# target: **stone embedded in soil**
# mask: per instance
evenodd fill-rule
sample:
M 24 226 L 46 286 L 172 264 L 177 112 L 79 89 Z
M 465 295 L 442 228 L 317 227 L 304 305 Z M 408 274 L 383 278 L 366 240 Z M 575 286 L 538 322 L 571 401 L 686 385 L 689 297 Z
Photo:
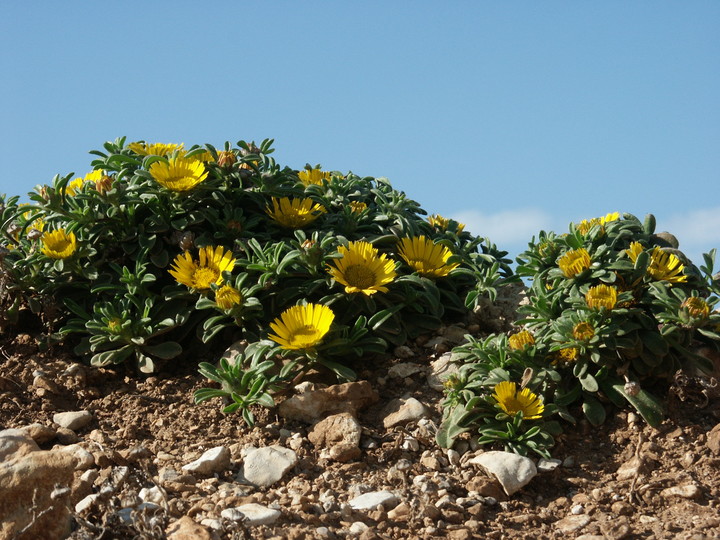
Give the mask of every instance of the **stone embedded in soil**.
M 73 444 L 68 446 L 57 446 L 53 449 L 61 452 L 66 453 L 72 456 L 76 459 L 76 463 L 75 470 L 84 471 L 89 469 L 95 465 L 95 459 L 92 453 L 78 444 Z
M 167 540 L 212 540 L 213 536 L 207 528 L 197 523 L 190 516 L 184 516 L 169 525 L 166 530 Z
M 245 524 L 250 526 L 263 525 L 269 525 L 274 523 L 281 517 L 281 512 L 256 503 L 249 503 L 232 508 L 227 508 L 221 512 L 221 517 L 233 521 L 241 521 Z
M 324 448 L 328 458 L 341 462 L 346 462 L 359 457 L 361 453 L 359 446 L 362 432 L 362 425 L 348 412 L 327 417 L 316 424 L 308 434 L 308 439 L 317 448 Z
M 397 504 L 399 500 L 397 496 L 391 492 L 383 490 L 384 491 L 369 492 L 354 498 L 348 502 L 350 507 L 355 510 L 375 510 L 379 505 L 386 506 L 393 506 Z
M 71 517 L 69 509 L 71 490 L 62 488 L 68 488 L 72 485 L 75 461 L 72 456 L 60 452 L 36 451 L 20 457 L 3 461 L 0 466 L 0 538 L 12 538 L 20 531 L 28 527 L 22 538 L 65 538 L 70 532 Z M 29 511 L 34 508 L 40 510 L 36 512 Z
M 441 392 L 444 388 L 443 384 L 448 377 L 458 372 L 459 370 L 458 365 L 452 362 L 452 353 L 449 352 L 442 355 L 430 364 L 431 370 L 427 377 L 427 384 L 433 389 Z
M 242 478 L 248 482 L 259 487 L 267 487 L 279 481 L 285 474 L 288 471 L 295 466 L 298 460 L 297 455 L 293 450 L 276 445 L 255 449 L 248 453 L 243 462 Z
M 193 474 L 209 475 L 218 472 L 222 472 L 230 467 L 230 460 L 231 456 L 230 451 L 226 446 L 220 446 L 207 450 L 196 460 L 181 467 L 183 470 Z
M 420 364 L 408 362 L 404 362 L 393 365 L 388 371 L 388 376 L 392 378 L 399 378 L 403 379 L 424 371 L 426 368 Z
M 26 431 L 19 429 L 5 429 L 0 432 L 0 462 L 7 459 L 16 458 L 40 450 L 39 446 L 35 441 Z
M 562 461 L 558 459 L 553 459 L 541 458 L 538 462 L 537 466 L 537 470 L 539 473 L 550 472 L 555 470 L 561 465 Z
M 565 534 L 571 534 L 579 531 L 589 524 L 592 520 L 590 516 L 584 514 L 580 515 L 570 515 L 556 522 L 555 523 L 555 527 L 561 532 Z
M 81 411 L 72 411 L 57 413 L 53 415 L 53 421 L 60 426 L 67 429 L 75 431 L 88 425 L 91 421 L 93 417 L 91 413 L 85 409 Z
M 26 433 L 39 445 L 41 445 L 51 441 L 56 437 L 56 430 L 49 426 L 38 423 L 34 423 L 20 428 L 20 429 Z
M 714 455 L 720 455 L 720 422 L 707 433 L 707 438 L 706 443 L 707 447 L 711 450 Z
M 687 499 L 694 499 L 699 498 L 702 494 L 702 490 L 696 484 L 686 484 L 688 485 L 676 486 L 672 486 L 661 491 L 659 496 L 666 498 L 672 498 L 677 497 Z
M 390 428 L 419 420 L 429 414 L 428 408 L 415 398 L 410 397 L 406 399 L 395 399 L 390 402 L 383 411 L 384 417 L 383 424 L 385 428 Z
M 484 468 L 487 472 L 495 476 L 502 486 L 507 495 L 512 495 L 530 482 L 537 474 L 537 470 L 533 461 L 529 458 L 512 453 L 497 451 L 489 451 L 480 454 L 468 462 L 470 463 L 477 464 Z
M 634 456 L 621 465 L 618 469 L 616 475 L 617 480 L 620 481 L 631 479 L 641 474 L 644 474 L 647 469 L 647 464 L 644 459 L 638 456 Z
M 346 412 L 354 415 L 358 411 L 379 400 L 379 396 L 367 380 L 340 384 L 320 389 L 306 390 L 283 401 L 278 407 L 279 415 L 287 419 L 304 421 L 308 423 L 313 423 L 328 415 Z

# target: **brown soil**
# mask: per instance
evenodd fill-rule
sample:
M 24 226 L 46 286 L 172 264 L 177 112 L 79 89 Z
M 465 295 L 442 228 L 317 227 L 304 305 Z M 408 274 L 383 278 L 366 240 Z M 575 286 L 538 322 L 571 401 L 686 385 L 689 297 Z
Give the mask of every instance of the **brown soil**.
M 188 363 L 150 377 L 137 376 L 129 368 L 99 369 L 84 365 L 65 350 L 40 353 L 32 336 L 23 333 L 2 343 L 0 361 L 0 428 L 22 427 L 36 422 L 53 427 L 53 413 L 86 409 L 95 416 L 91 424 L 77 433 L 80 441 L 91 445 L 100 474 L 93 487 L 97 493 L 121 466 L 129 471 L 120 489 L 90 511 L 76 516 L 72 538 L 165 538 L 165 529 L 183 515 L 196 520 L 220 519 L 219 538 L 348 538 L 351 525 L 359 521 L 369 526 L 360 538 L 674 538 L 687 539 L 720 538 L 720 456 L 717 442 L 720 402 L 695 380 L 680 380 L 668 395 L 669 417 L 659 430 L 652 429 L 627 411 L 617 412 L 599 429 L 582 423 L 560 436 L 551 453 L 564 464 L 551 472 L 540 473 L 530 484 L 510 498 L 503 495 L 495 481 L 464 461 L 476 452 L 469 450 L 454 466 L 434 441 L 433 427 L 440 421 L 442 395 L 428 388 L 422 373 L 402 381 L 378 382 L 397 358 L 367 366 L 360 375 L 374 384 L 382 399 L 358 416 L 364 428 L 361 459 L 347 463 L 325 462 L 307 438 L 308 424 L 284 422 L 272 412 L 258 411 L 258 426 L 246 428 L 239 415 L 223 415 L 218 399 L 195 406 L 191 394 L 206 383 Z M 120 520 L 115 512 L 133 501 L 141 488 L 155 486 L 161 467 L 180 468 L 210 448 L 222 445 L 231 448 L 233 468 L 211 478 L 184 479 L 165 489 L 166 509 L 135 513 L 128 524 Z M 274 486 L 259 489 L 235 483 L 244 446 L 287 445 L 297 433 L 301 438 L 298 465 Z M 385 430 L 380 412 L 390 399 L 411 394 L 433 410 L 432 422 Z M 280 509 L 283 516 L 272 526 L 248 527 L 219 518 L 222 509 L 253 501 Z M 349 512 L 345 502 L 359 493 L 385 489 L 398 493 L 410 511 L 399 517 L 385 509 Z M 73 441 L 73 433 L 62 432 L 43 448 Z M 33 383 L 39 369 L 57 386 Z M 402 448 L 407 435 L 418 441 L 420 449 Z M 412 362 L 427 363 L 437 355 L 424 353 Z M 641 460 L 641 466 L 623 475 L 635 458 Z M 683 487 L 679 495 L 663 491 L 673 487 Z M 412 482 L 422 474 L 429 482 Z

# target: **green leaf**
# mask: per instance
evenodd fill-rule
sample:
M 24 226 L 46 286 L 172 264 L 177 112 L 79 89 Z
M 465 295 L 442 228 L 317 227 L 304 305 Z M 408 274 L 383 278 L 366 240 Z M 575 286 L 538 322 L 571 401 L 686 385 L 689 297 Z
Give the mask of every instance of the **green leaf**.
M 612 387 L 625 397 L 627 401 L 633 405 L 650 426 L 658 429 L 664 417 L 664 411 L 662 405 L 658 399 L 642 389 L 637 395 L 633 396 L 626 393 L 624 388 L 624 384 L 617 384 Z
M 588 420 L 592 425 L 597 426 L 603 423 L 606 417 L 606 412 L 602 404 L 592 396 L 586 395 L 582 406 L 583 412 Z
M 183 350 L 181 345 L 179 343 L 172 341 L 168 341 L 163 343 L 155 345 L 147 345 L 143 347 L 143 351 L 147 354 L 163 359 L 171 359 L 181 354 Z

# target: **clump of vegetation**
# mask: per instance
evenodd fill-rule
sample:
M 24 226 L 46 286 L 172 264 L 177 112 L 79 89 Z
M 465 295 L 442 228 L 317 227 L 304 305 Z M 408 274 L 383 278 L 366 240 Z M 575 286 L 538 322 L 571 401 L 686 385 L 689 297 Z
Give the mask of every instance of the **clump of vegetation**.
M 663 419 L 662 402 L 650 391 L 657 386 L 667 386 L 678 369 L 691 373 L 712 372 L 713 366 L 706 356 L 697 353 L 703 346 L 717 350 L 720 343 L 720 312 L 716 311 L 720 286 L 713 278 L 714 251 L 704 256 L 704 266 L 694 267 L 678 249 L 676 238 L 666 233 L 655 234 L 655 218 L 650 214 L 642 224 L 635 216 L 614 214 L 570 225 L 568 234 L 540 233 L 518 260 L 517 274 L 532 281 L 528 291 L 528 304 L 518 309 L 523 318 L 516 322 L 518 330 L 510 335 L 496 334 L 456 348 L 453 357 L 461 366 L 458 373 L 446 382 L 445 418 L 437 440 L 448 447 L 461 432 L 477 433 L 480 443 L 498 442 L 522 455 L 530 451 L 546 456 L 561 425 L 548 418 L 553 414 L 574 424 L 571 405 L 579 403 L 586 418 L 593 426 L 604 422 L 609 405 L 632 405 L 650 425 L 657 426 Z
M 206 389 L 195 395 L 198 401 L 221 395 L 231 399 L 227 411 L 241 409 L 246 420 L 252 423 L 251 404 L 273 405 L 272 395 L 311 368 L 326 367 L 343 379 L 353 379 L 349 360 L 380 352 L 440 326 L 441 321 L 463 316 L 484 296 L 494 296 L 496 287 L 514 278 L 503 253 L 485 239 L 464 232 L 462 224 L 426 212 L 383 178 L 362 177 L 308 166 L 300 171 L 278 165 L 272 157 L 272 142 L 225 144 L 223 148 L 125 141 L 123 137 L 93 152 L 92 171 L 83 177 L 60 176 L 29 194 L 30 203 L 19 203 L 19 196 L 2 197 L 2 326 L 13 324 L 22 310 L 28 308 L 42 318 L 53 339 L 78 339 L 76 351 L 97 366 L 133 361 L 145 374 L 156 370 L 159 362 L 173 361 L 214 340 L 244 340 L 250 344 L 244 352 L 218 366 L 202 363 L 201 372 L 221 384 L 221 389 Z

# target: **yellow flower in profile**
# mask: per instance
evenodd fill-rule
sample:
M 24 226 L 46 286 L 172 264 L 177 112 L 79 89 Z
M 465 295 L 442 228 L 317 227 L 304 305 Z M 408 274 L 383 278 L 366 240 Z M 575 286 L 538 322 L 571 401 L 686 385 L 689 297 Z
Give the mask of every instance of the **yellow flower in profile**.
M 68 183 L 65 188 L 66 195 L 71 196 L 75 195 L 79 189 L 81 189 L 84 183 L 84 179 L 78 177 L 69 182 Z
M 302 183 L 306 186 L 313 184 L 318 185 L 322 185 L 323 180 L 329 180 L 331 176 L 330 172 L 324 171 L 319 170 L 321 169 L 306 169 L 298 172 L 298 177 Z
M 639 242 L 635 241 L 630 244 L 629 248 L 624 251 L 632 261 L 634 263 L 636 262 L 639 255 L 641 253 L 644 251 L 644 247 Z
M 495 386 L 493 397 L 504 412 L 510 416 L 514 416 L 521 410 L 524 419 L 539 419 L 544 411 L 544 405 L 541 399 L 527 388 L 523 388 L 519 393 L 515 382 L 503 381 Z
M 431 278 L 437 278 L 447 276 L 451 271 L 460 265 L 457 263 L 447 264 L 447 262 L 453 254 L 451 250 L 444 246 L 439 244 L 434 244 L 432 240 L 427 238 L 423 236 L 408 238 L 402 238 L 400 242 L 399 255 L 416 271 L 423 276 Z
M 128 148 L 137 154 L 144 156 L 148 155 L 163 156 L 167 156 L 177 151 L 184 153 L 184 144 L 167 144 L 159 143 L 147 144 L 144 142 L 134 142 L 129 144 L 128 143 Z
M 351 209 L 352 213 L 359 214 L 366 210 L 368 206 L 366 203 L 358 201 L 350 201 L 349 205 Z
M 692 318 L 700 319 L 704 319 L 708 317 L 710 313 L 710 307 L 704 299 L 694 296 L 686 298 L 682 303 L 680 308 L 684 309 Z
M 567 278 L 573 278 L 590 267 L 590 256 L 586 249 L 580 247 L 579 249 L 571 250 L 560 257 L 557 262 L 559 267 Z
M 272 340 L 279 344 L 282 349 L 289 350 L 304 350 L 313 348 L 320 343 L 329 330 L 335 316 L 332 310 L 328 306 L 317 304 L 294 306 L 286 310 L 270 324 L 271 329 L 276 333 L 267 335 Z
M 42 253 L 51 258 L 56 259 L 65 259 L 69 257 L 76 251 L 77 247 L 76 237 L 73 232 L 67 232 L 62 228 L 51 232 L 45 232 L 42 237 L 43 246 L 41 249 Z
M 286 197 L 278 199 L 274 197 L 272 199 L 272 210 L 268 207 L 266 211 L 271 218 L 284 227 L 291 228 L 302 228 L 317 219 L 320 215 L 326 211 L 324 207 L 316 203 L 311 198 L 293 199 Z
M 221 246 L 215 247 L 207 246 L 199 248 L 199 260 L 194 260 L 188 251 L 176 257 L 169 272 L 179 283 L 198 290 L 208 290 L 214 284 L 220 285 L 223 281 L 222 272 L 233 270 L 236 259 L 232 257 L 232 252 Z
M 530 332 L 526 330 L 522 330 L 508 337 L 508 343 L 509 347 L 513 350 L 521 350 L 527 347 L 534 345 L 535 341 L 533 336 Z
M 594 327 L 589 323 L 585 321 L 576 324 L 573 328 L 572 333 L 574 338 L 579 341 L 586 341 L 591 339 L 595 334 Z
M 617 302 L 617 289 L 613 286 L 602 284 L 590 288 L 586 294 L 585 297 L 587 305 L 592 309 L 597 309 L 604 308 L 611 310 L 614 308 Z
M 602 226 L 603 225 L 609 222 L 614 221 L 619 219 L 619 215 L 618 211 L 613 213 L 609 213 L 602 217 L 597 218 L 593 218 L 589 220 L 583 220 L 578 224 L 576 225 L 576 229 L 584 236 L 594 227 L 598 225 Z
M 658 247 L 655 247 L 651 255 L 651 262 L 647 271 L 654 279 L 667 281 L 671 283 L 679 283 L 687 281 L 687 276 L 683 275 L 684 267 L 679 258 L 672 253 L 664 251 Z
M 229 285 L 224 285 L 215 291 L 215 301 L 218 307 L 222 309 L 227 310 L 242 302 L 242 295 L 237 289 Z
M 208 174 L 202 162 L 192 158 L 174 157 L 166 161 L 157 161 L 150 166 L 149 172 L 156 181 L 164 187 L 172 191 L 179 192 L 187 191 L 193 188 L 205 180 Z
M 609 213 L 599 219 L 601 224 L 605 224 L 614 221 L 619 220 L 620 218 L 619 212 L 612 212 L 614 213 Z
M 378 250 L 368 242 L 358 241 L 349 243 L 348 247 L 341 246 L 337 249 L 343 258 L 334 259 L 327 270 L 335 280 L 345 286 L 345 292 L 350 294 L 360 292 L 369 296 L 378 292 L 388 292 L 386 285 L 396 278 L 395 264 L 392 260 L 388 260 L 384 254 L 379 254 Z
M 442 231 L 446 231 L 449 227 L 449 226 L 455 221 L 437 214 L 428 216 L 428 223 L 433 227 L 437 229 Z M 464 224 L 455 222 L 457 224 L 456 229 L 458 233 L 463 231 L 465 226 Z

